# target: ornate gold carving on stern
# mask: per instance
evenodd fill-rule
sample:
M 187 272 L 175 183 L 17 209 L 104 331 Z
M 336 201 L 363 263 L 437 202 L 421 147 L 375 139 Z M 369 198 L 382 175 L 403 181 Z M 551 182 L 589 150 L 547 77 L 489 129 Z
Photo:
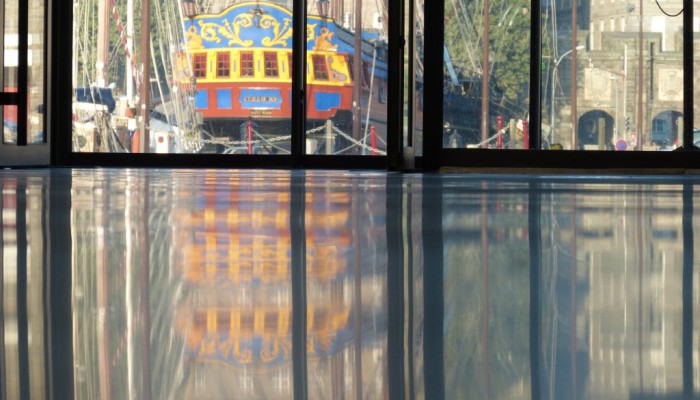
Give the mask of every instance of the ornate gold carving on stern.
M 313 50 L 322 51 L 330 51 L 337 50 L 338 46 L 332 44 L 334 33 L 330 32 L 327 27 L 322 27 L 319 32 L 319 36 L 316 40 Z
M 273 17 L 265 14 L 260 21 L 260 27 L 266 29 L 273 28 L 273 36 L 263 38 L 261 42 L 264 46 L 269 47 L 277 45 L 281 45 L 287 48 L 287 42 L 286 40 L 292 37 L 291 21 L 288 17 L 284 19 L 284 24 L 282 25 Z
M 250 28 L 253 24 L 253 16 L 249 14 L 242 14 L 235 18 L 232 24 L 227 20 L 224 21 L 225 29 L 221 32 L 226 38 L 230 39 L 228 43 L 229 47 L 235 44 L 238 44 L 244 47 L 249 47 L 254 44 L 254 40 L 242 40 L 240 37 L 241 28 Z
M 307 27 L 307 42 L 309 42 L 315 39 L 316 38 L 315 33 L 315 29 L 318 24 L 308 24 Z
M 333 56 L 328 56 L 327 58 L 327 62 L 329 66 L 332 76 L 333 79 L 339 82 L 346 82 L 348 77 L 347 76 L 347 75 L 340 71 L 334 68 L 333 65 L 336 60 Z
M 229 39 L 228 45 L 240 44 L 243 47 L 250 47 L 255 43 L 251 40 L 242 40 L 240 37 L 241 28 L 246 28 L 252 26 L 252 17 L 248 15 L 242 15 L 234 19 L 233 24 L 228 21 L 224 21 L 224 26 L 214 23 L 204 23 L 203 21 L 199 21 L 201 39 L 211 42 L 220 43 L 223 41 L 219 35 Z
M 197 34 L 197 29 L 194 25 L 190 25 L 186 33 L 186 39 L 189 50 L 195 49 L 199 49 L 203 48 L 202 39 L 198 33 Z

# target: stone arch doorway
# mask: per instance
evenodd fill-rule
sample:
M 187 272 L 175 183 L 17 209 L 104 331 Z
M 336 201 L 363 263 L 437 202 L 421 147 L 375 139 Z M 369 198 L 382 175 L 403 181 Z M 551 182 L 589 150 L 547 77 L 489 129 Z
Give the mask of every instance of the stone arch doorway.
M 682 133 L 683 113 L 673 110 L 667 110 L 660 112 L 652 119 L 651 140 L 652 144 L 656 146 L 665 147 L 671 146 L 674 147 L 678 145 L 679 137 Z
M 607 112 L 600 110 L 592 110 L 583 114 L 578 121 L 578 150 L 610 150 L 614 149 L 613 137 L 614 125 L 614 118 Z

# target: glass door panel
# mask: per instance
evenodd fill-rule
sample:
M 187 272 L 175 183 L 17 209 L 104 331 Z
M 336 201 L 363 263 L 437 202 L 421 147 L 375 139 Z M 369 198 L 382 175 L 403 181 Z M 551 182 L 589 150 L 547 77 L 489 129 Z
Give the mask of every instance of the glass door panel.
M 444 78 L 444 118 L 442 148 L 527 149 L 528 129 L 527 120 L 529 97 L 529 78 L 530 30 L 531 10 L 529 1 L 506 1 L 484 0 L 472 2 L 460 0 L 445 1 Z
M 388 76 L 387 1 L 375 1 L 315 0 L 308 3 L 307 20 L 307 77 L 306 154 L 327 155 L 386 155 Z
M 44 67 L 45 47 L 45 6 L 43 0 L 0 0 L 0 29 L 2 33 L 0 43 L 3 49 L 0 55 L 2 90 L 0 94 L 0 114 L 2 115 L 3 129 L 0 139 L 0 166 L 49 164 L 48 139 L 45 128 L 45 71 Z
M 215 1 L 196 2 L 191 0 L 168 2 L 121 0 L 78 0 L 74 11 L 73 110 L 73 152 L 213 154 L 289 154 L 291 141 L 291 74 L 289 62 L 292 54 L 292 18 L 291 3 L 276 1 L 237 2 Z M 134 25 L 134 21 L 141 21 L 141 26 Z
M 560 149 L 618 151 L 670 151 L 682 145 L 683 117 L 683 52 L 682 17 L 672 17 L 682 10 L 681 2 L 666 2 L 659 7 L 641 2 L 620 2 L 613 0 L 579 0 L 574 8 L 569 0 L 553 0 L 545 4 L 547 10 L 542 19 L 542 106 L 542 143 L 545 148 Z

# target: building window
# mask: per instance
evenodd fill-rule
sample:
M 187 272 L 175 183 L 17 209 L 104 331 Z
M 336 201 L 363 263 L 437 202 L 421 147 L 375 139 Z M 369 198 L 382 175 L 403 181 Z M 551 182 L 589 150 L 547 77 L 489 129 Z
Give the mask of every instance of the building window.
M 217 67 L 216 74 L 217 78 L 230 78 L 230 53 L 217 53 Z
M 241 52 L 240 56 L 241 62 L 241 77 L 254 77 L 254 69 L 253 52 Z
M 197 78 L 206 78 L 206 54 L 195 54 L 193 63 L 194 67 L 194 76 Z
M 324 55 L 312 55 L 312 62 L 313 66 L 314 76 L 316 80 L 325 80 L 325 81 L 329 80 L 329 76 L 326 61 Z
M 279 77 L 278 62 L 277 53 L 273 52 L 265 52 L 264 55 L 265 77 L 275 77 L 273 78 Z

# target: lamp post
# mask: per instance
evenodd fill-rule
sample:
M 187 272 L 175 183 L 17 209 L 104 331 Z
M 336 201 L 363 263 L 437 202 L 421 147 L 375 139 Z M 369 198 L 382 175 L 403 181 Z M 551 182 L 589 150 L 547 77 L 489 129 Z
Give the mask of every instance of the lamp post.
M 550 127 L 550 147 L 554 140 L 554 119 L 555 121 L 554 112 L 555 80 L 557 68 L 561 61 L 575 50 L 577 51 L 583 49 L 585 46 L 578 46 L 574 49 L 569 50 L 564 53 L 556 60 L 552 69 L 551 90 L 550 107 L 551 105 L 550 120 L 551 120 Z
M 618 76 L 611 76 L 610 79 L 614 84 L 615 96 L 615 121 L 614 125 L 613 144 L 616 143 L 619 137 L 619 99 Z

